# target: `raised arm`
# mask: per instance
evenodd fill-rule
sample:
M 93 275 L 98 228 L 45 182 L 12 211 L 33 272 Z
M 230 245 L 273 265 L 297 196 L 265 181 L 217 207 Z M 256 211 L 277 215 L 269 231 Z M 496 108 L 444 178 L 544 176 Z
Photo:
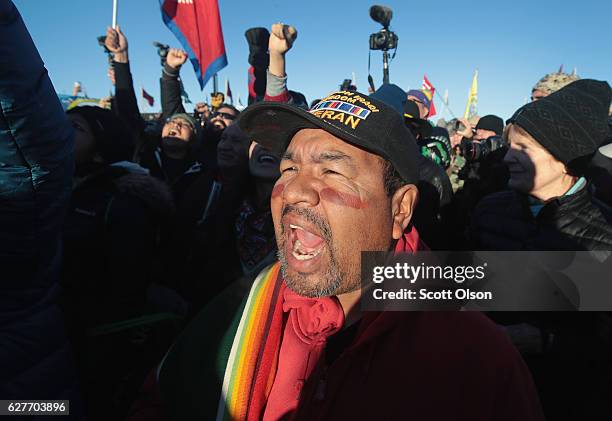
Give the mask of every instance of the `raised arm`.
M 162 76 L 160 80 L 161 99 L 162 109 L 162 117 L 163 121 L 168 118 L 177 113 L 184 113 L 185 111 L 182 101 L 181 94 L 181 82 L 179 78 L 180 70 L 181 66 L 185 63 L 188 57 L 187 53 L 183 50 L 171 48 L 168 53 L 162 72 Z
M 128 50 L 128 42 L 126 37 L 119 26 L 115 29 L 111 28 L 107 28 L 105 44 L 106 48 L 113 54 L 113 61 L 112 65 L 114 73 L 115 87 L 115 99 L 113 111 L 131 128 L 135 135 L 139 135 L 144 129 L 144 122 L 140 114 L 133 85 L 133 81 L 130 69 Z
M 285 69 L 286 62 L 285 57 L 286 53 L 290 50 L 297 36 L 297 30 L 292 26 L 277 23 L 272 26 L 269 41 L 269 66 L 267 76 L 267 80 L 265 101 L 290 102 L 291 97 L 287 89 L 287 77 Z

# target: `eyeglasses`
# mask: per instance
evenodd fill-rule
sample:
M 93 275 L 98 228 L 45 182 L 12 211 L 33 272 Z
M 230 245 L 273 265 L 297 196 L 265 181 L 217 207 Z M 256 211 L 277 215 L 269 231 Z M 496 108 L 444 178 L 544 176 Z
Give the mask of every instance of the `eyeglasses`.
M 233 120 L 237 117 L 233 114 L 226 113 L 224 112 L 220 112 L 216 111 L 211 114 L 211 118 L 220 117 L 224 119 L 231 120 Z
M 194 131 L 194 127 L 190 123 L 186 121 L 181 119 L 176 119 L 172 120 L 167 118 L 166 123 L 168 124 L 172 124 L 181 131 L 184 128 L 188 128 Z

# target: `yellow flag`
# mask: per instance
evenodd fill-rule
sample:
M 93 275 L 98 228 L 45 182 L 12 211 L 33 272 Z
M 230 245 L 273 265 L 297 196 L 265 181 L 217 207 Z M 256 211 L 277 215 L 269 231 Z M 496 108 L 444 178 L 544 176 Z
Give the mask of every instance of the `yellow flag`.
M 464 118 L 467 119 L 469 118 L 471 114 L 475 114 L 475 111 L 477 103 L 478 93 L 477 95 L 478 87 L 478 70 L 476 70 L 473 79 L 464 115 Z

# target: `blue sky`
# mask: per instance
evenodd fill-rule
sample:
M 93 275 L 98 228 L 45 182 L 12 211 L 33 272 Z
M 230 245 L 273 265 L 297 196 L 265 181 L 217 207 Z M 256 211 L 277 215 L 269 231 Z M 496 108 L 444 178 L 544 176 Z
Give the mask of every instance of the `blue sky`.
M 603 0 L 585 0 L 573 4 L 558 0 L 519 0 L 509 1 L 479 0 L 468 2 L 446 1 L 397 1 L 385 1 L 395 12 L 390 28 L 399 35 L 399 46 L 396 57 L 391 63 L 391 81 L 406 89 L 420 86 L 424 72 L 442 95 L 448 88 L 450 108 L 457 114 L 463 114 L 474 68 L 479 70 L 479 114 L 495 113 L 505 118 L 525 102 L 534 83 L 544 74 L 557 70 L 562 63 L 569 72 L 576 66 L 579 76 L 612 81 L 612 41 L 610 26 L 612 2 Z M 342 81 L 354 72 L 359 90 L 367 93 L 368 37 L 381 27 L 369 18 L 368 9 L 374 3 L 367 1 L 343 1 L 219 0 L 228 64 L 219 74 L 220 87 L 229 78 L 235 99 L 239 95 L 246 104 L 247 90 L 248 48 L 244 35 L 246 29 L 256 26 L 268 26 L 278 21 L 295 25 L 299 33 L 296 43 L 287 56 L 287 70 L 290 88 L 304 93 L 309 101 L 336 89 Z M 69 93 L 74 81 L 80 81 L 91 98 L 109 95 L 112 86 L 106 75 L 107 65 L 106 58 L 96 40 L 111 22 L 112 0 L 13 0 L 22 14 L 58 92 Z M 152 111 L 159 108 L 159 59 L 151 42 L 158 41 L 178 47 L 179 43 L 162 22 L 158 0 L 119 0 L 119 23 L 128 38 L 131 66 L 137 93 L 142 86 L 157 99 Z M 181 71 L 187 93 L 194 102 L 204 99 L 212 90 L 212 79 L 201 93 L 192 68 L 188 62 Z M 382 79 L 382 54 L 372 51 L 372 75 L 378 87 Z M 436 99 L 438 111 L 443 110 L 440 100 Z

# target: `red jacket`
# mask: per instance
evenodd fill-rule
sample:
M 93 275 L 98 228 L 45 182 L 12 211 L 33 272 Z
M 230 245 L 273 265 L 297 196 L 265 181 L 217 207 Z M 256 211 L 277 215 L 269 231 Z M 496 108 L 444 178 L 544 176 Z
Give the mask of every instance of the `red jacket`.
M 310 379 L 304 389 L 298 410 L 291 420 L 472 420 L 544 420 L 537 394 L 529 372 L 520 356 L 503 331 L 478 312 L 384 312 L 386 313 L 367 313 L 351 346 L 327 368 L 324 378 Z

